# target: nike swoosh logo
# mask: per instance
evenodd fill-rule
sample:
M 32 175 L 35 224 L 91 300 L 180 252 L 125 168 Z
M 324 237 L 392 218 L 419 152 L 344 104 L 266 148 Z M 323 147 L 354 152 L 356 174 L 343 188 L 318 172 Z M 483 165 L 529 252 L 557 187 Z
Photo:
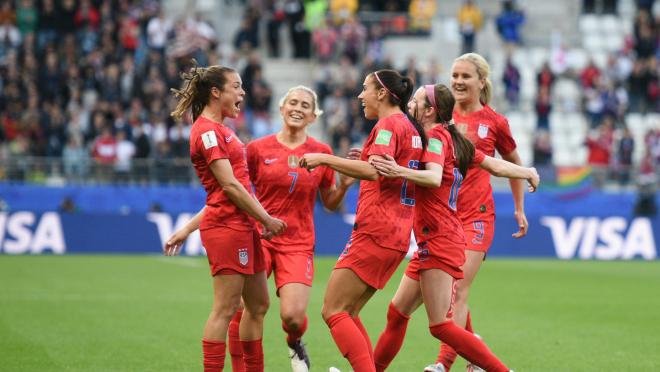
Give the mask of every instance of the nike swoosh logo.
M 264 163 L 268 165 L 273 163 L 278 160 L 276 159 L 278 158 L 274 158 L 272 159 L 266 159 L 265 158 Z

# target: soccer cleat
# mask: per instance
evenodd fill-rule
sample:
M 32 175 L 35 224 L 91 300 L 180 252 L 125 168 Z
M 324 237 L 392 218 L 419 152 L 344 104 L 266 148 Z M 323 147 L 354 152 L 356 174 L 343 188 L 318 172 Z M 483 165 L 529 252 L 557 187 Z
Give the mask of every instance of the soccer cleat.
M 330 367 L 328 372 L 341 372 L 338 368 L 334 367 Z
M 293 372 L 308 372 L 310 367 L 310 361 L 304 345 L 300 340 L 296 341 L 296 342 L 288 344 L 289 348 L 289 356 L 291 360 L 291 366 Z
M 426 372 L 445 372 L 445 369 L 442 363 L 435 363 L 437 364 L 432 364 L 427 366 L 423 371 Z
M 474 364 L 468 362 L 466 366 L 466 372 L 485 372 L 485 370 L 481 368 Z

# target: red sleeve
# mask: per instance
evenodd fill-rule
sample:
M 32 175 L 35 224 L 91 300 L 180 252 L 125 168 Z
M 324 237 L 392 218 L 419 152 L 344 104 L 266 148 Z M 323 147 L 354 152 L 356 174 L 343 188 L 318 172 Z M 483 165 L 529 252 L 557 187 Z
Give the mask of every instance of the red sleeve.
M 446 145 L 446 139 L 440 136 L 433 136 L 429 138 L 427 146 L 422 155 L 421 160 L 422 163 L 428 163 L 432 162 L 444 166 L 445 161 Z
M 397 135 L 395 123 L 390 120 L 385 119 L 379 121 L 374 128 L 370 136 L 372 141 L 369 142 L 369 147 L 365 149 L 367 159 L 370 155 L 389 155 L 394 157 L 397 149 Z
M 258 163 L 258 155 L 257 146 L 253 143 L 255 142 L 251 142 L 246 146 L 247 158 L 249 176 L 251 183 L 255 184 L 256 183 Z
M 226 144 L 223 140 L 224 136 L 216 130 L 209 128 L 209 131 L 203 131 L 199 136 L 196 140 L 195 138 L 197 150 L 203 156 L 208 166 L 215 160 L 220 159 L 228 159 L 229 155 L 226 146 Z
M 475 149 L 475 153 L 474 153 L 472 165 L 474 166 L 478 166 L 480 164 L 484 161 L 486 156 L 483 152 L 476 148 Z
M 496 144 L 495 142 L 496 150 L 502 155 L 506 155 L 512 153 L 516 148 L 516 143 L 512 136 L 508 122 L 505 118 L 501 117 L 497 121 L 497 125 Z
M 325 189 L 329 188 L 335 184 L 335 172 L 332 168 L 328 167 L 323 167 L 325 168 L 321 182 L 319 186 L 321 189 Z M 332 155 L 333 153 L 330 147 L 328 146 L 321 152 L 327 153 Z

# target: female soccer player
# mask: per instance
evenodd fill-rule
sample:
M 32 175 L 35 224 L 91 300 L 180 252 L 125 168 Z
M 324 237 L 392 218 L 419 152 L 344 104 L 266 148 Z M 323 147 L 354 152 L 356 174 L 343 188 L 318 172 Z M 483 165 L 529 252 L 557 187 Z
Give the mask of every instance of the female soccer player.
M 511 134 L 507 119 L 493 110 L 489 105 L 493 88 L 489 78 L 490 66 L 480 54 L 468 53 L 457 58 L 452 67 L 451 88 L 456 100 L 453 117 L 458 129 L 474 144 L 475 148 L 490 156 L 494 156 L 495 149 L 507 161 L 521 166 L 521 161 L 516 149 L 516 144 Z M 495 208 L 489 174 L 485 170 L 477 168 L 463 181 L 458 200 L 458 212 L 466 237 L 467 246 L 465 266 L 463 266 L 464 278 L 457 283 L 457 288 L 454 319 L 457 324 L 472 332 L 471 321 L 467 303 L 470 286 L 475 278 L 493 240 L 495 223 Z M 519 230 L 511 236 L 521 238 L 527 234 L 528 224 L 524 211 L 524 182 L 511 178 L 510 183 L 514 204 L 514 216 L 518 224 Z M 442 345 L 436 363 L 444 365 L 448 371 L 457 356 L 452 348 Z
M 164 247 L 166 255 L 176 255 L 189 232 L 199 228 L 203 245 L 206 249 L 214 285 L 214 303 L 203 332 L 203 362 L 205 371 L 221 371 L 224 367 L 226 337 L 229 323 L 243 298 L 245 308 L 240 327 L 240 335 L 246 371 L 264 371 L 262 346 L 263 318 L 269 305 L 265 271 L 265 260 L 253 218 L 260 222 L 271 235 L 280 235 L 286 228 L 286 223 L 279 219 L 271 217 L 251 194 L 244 146 L 232 130 L 222 124 L 225 117 L 237 117 L 245 94 L 240 76 L 234 70 L 219 66 L 211 66 L 206 68 L 193 67 L 189 73 L 181 74 L 187 82 L 182 90 L 172 90 L 179 101 L 171 116 L 179 118 L 191 107 L 194 122 L 190 135 L 190 146 L 191 160 L 198 176 L 207 193 L 206 205 L 182 230 L 171 237 Z
M 359 318 L 359 312 L 377 289 L 382 289 L 406 254 L 409 244 L 415 202 L 414 185 L 404 180 L 379 178 L 376 170 L 368 161 L 389 155 L 399 164 L 405 167 L 417 168 L 425 141 L 425 135 L 420 125 L 410 121 L 404 113 L 413 88 L 412 81 L 393 70 L 381 70 L 368 74 L 364 81 L 363 89 L 358 98 L 362 103 L 366 119 L 379 119 L 364 146 L 360 160 L 345 159 L 327 154 L 305 154 L 301 160 L 300 165 L 311 170 L 323 164 L 353 178 L 361 179 L 356 218 L 352 234 L 330 277 L 324 299 L 322 314 L 340 351 L 349 361 L 355 372 L 375 371 L 372 348 L 368 335 Z
M 484 155 L 458 132 L 451 121 L 454 99 L 449 89 L 443 85 L 427 85 L 417 91 L 408 106 L 410 114 L 423 124 L 429 138 L 429 143 L 422 158 L 423 170 L 408 169 L 400 166 L 390 159 L 374 159 L 372 162 L 382 176 L 403 178 L 420 186 L 415 210 L 414 231 L 418 246 L 390 306 L 387 317 L 388 323 L 376 346 L 375 359 L 377 372 L 385 370 L 401 346 L 410 314 L 424 302 L 429 320 L 431 334 L 443 342 L 454 347 L 466 359 L 491 371 L 509 371 L 492 353 L 481 340 L 452 322 L 452 306 L 455 280 L 463 278 L 461 267 L 465 261 L 465 238 L 457 212 L 457 198 L 462 181 L 468 172 L 470 164 L 476 164 L 496 175 L 528 179 L 531 191 L 538 185 L 539 177 L 535 169 L 522 167 Z
M 247 147 L 249 173 L 258 199 L 271 215 L 287 219 L 287 232 L 269 240 L 262 240 L 268 273 L 274 273 L 277 292 L 280 298 L 280 314 L 287 341 L 293 372 L 309 371 L 309 359 L 301 339 L 307 328 L 306 312 L 314 273 L 314 225 L 313 218 L 316 195 L 320 193 L 321 200 L 327 209 L 334 210 L 339 206 L 347 190 L 353 182 L 352 178 L 341 175 L 339 187 L 335 186 L 335 172 L 329 167 L 320 167 L 310 172 L 298 167 L 299 160 L 305 153 L 317 153 L 332 154 L 331 148 L 309 136 L 306 130 L 321 114 L 316 93 L 308 87 L 297 86 L 290 89 L 280 101 L 280 111 L 284 124 L 281 132 L 252 141 Z M 230 328 L 230 353 L 232 349 L 232 327 L 237 331 L 238 321 L 232 321 Z

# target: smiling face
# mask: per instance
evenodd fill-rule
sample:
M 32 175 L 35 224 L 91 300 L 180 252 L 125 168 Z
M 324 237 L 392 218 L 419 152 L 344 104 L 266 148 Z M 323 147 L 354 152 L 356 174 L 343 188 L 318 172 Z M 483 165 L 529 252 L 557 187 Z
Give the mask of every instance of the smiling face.
M 410 100 L 407 105 L 408 113 L 412 116 L 419 122 L 423 124 L 430 118 L 432 119 L 433 115 L 432 109 L 428 103 L 425 90 L 422 86 L 415 93 Z
M 314 101 L 313 95 L 303 90 L 294 90 L 288 94 L 283 104 L 280 108 L 280 112 L 284 121 L 284 124 L 288 127 L 301 129 L 305 127 L 316 120 Z
M 226 82 L 221 90 L 215 87 L 211 88 L 211 93 L 213 97 L 218 97 L 220 100 L 220 105 L 223 117 L 237 118 L 240 112 L 240 106 L 243 100 L 244 100 L 245 92 L 242 87 L 242 81 L 238 73 L 234 72 L 229 72 L 225 74 Z
M 378 110 L 380 103 L 380 97 L 382 88 L 378 90 L 375 83 L 375 79 L 370 73 L 365 79 L 363 83 L 363 89 L 358 98 L 362 104 L 364 110 L 364 114 L 367 119 L 372 120 L 378 118 Z
M 458 103 L 470 103 L 479 101 L 481 90 L 484 88 L 485 82 L 478 74 L 476 65 L 470 62 L 462 60 L 459 60 L 454 63 L 452 67 L 451 89 L 455 98 Z

